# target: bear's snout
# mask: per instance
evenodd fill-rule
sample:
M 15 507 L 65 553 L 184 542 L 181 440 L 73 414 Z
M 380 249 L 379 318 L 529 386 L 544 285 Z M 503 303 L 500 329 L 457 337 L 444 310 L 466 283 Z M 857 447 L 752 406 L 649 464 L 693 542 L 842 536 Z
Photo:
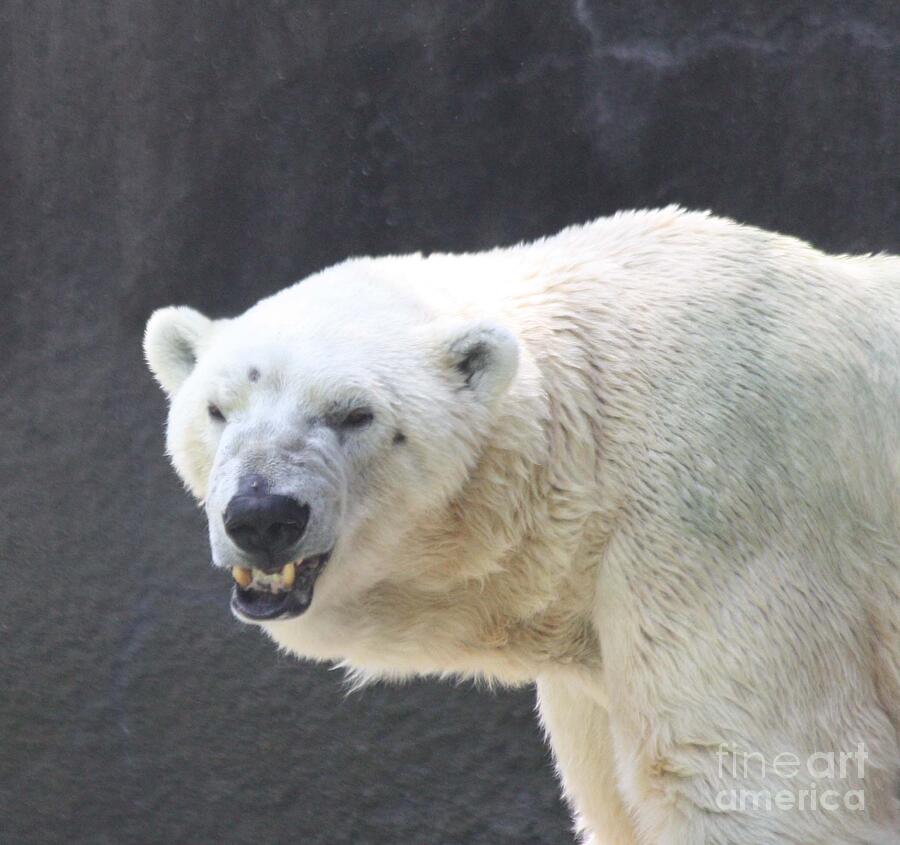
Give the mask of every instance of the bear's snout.
M 310 507 L 289 496 L 267 493 L 265 486 L 254 486 L 245 492 L 246 486 L 240 485 L 243 489 L 230 500 L 223 515 L 225 531 L 232 542 L 249 557 L 257 568 L 266 571 L 280 570 L 288 560 L 304 533 L 309 520 Z

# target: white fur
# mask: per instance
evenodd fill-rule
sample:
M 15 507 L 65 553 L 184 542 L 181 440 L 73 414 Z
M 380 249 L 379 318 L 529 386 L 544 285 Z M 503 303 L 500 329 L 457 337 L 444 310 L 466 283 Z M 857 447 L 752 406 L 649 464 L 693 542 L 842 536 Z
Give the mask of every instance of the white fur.
M 274 296 L 232 321 L 207 322 L 195 312 L 168 310 L 152 318 L 146 337 L 147 360 L 172 399 L 167 443 L 177 470 L 208 509 L 215 562 L 225 567 L 230 551 L 217 522 L 239 472 L 261 467 L 288 493 L 316 497 L 311 544 L 337 544 L 304 616 L 262 626 L 278 644 L 300 656 L 344 664 L 359 681 L 422 674 L 474 676 L 498 683 L 537 683 L 540 709 L 579 828 L 595 843 L 798 845 L 899 842 L 900 696 L 900 258 L 833 257 L 796 240 L 702 214 L 670 209 L 618 214 L 531 244 L 473 255 L 410 256 L 348 261 Z M 822 777 L 818 792 L 864 789 L 865 809 L 720 809 L 717 796 L 731 788 L 777 792 L 809 787 L 809 780 L 770 770 L 777 756 L 853 751 L 860 741 L 868 754 L 864 776 Z M 373 425 L 343 441 L 323 423 L 335 401 L 374 407 Z M 735 782 L 718 757 L 722 743 L 770 763 Z M 475 373 L 465 378 L 464 356 L 481 342 Z M 209 401 L 229 417 L 224 427 L 207 418 Z

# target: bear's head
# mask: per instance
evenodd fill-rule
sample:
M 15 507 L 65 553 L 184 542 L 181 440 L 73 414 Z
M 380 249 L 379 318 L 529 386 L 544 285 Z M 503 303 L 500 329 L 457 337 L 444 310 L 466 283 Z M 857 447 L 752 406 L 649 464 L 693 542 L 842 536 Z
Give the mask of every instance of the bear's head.
M 415 564 L 404 551 L 415 527 L 453 501 L 471 474 L 518 367 L 519 347 L 515 334 L 494 320 L 449 307 L 443 296 L 394 281 L 390 259 L 348 261 L 260 302 L 238 318 L 213 320 L 187 307 L 167 307 L 151 315 L 143 343 L 149 366 L 170 400 L 166 445 L 177 472 L 207 512 L 213 564 L 233 572 L 232 610 L 240 619 L 266 625 L 316 613 L 316 606 L 336 605 L 384 580 L 410 578 Z

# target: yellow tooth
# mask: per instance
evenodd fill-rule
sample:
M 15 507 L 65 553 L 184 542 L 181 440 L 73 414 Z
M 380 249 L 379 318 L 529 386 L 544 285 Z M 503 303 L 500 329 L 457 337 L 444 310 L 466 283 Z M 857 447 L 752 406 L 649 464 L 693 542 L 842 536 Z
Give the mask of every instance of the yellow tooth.
M 234 566 L 231 571 L 234 579 L 241 587 L 245 589 L 252 583 L 253 577 L 250 569 Z
M 286 589 L 290 589 L 294 585 L 296 568 L 295 563 L 291 562 L 284 566 L 281 572 L 281 575 L 283 580 L 283 584 Z

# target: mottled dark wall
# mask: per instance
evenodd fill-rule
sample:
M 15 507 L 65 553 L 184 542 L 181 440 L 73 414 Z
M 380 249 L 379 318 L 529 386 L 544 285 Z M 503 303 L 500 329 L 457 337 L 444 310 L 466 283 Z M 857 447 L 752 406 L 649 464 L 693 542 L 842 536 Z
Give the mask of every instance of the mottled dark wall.
M 0 843 L 412 843 L 566 843 L 568 824 L 533 717 L 531 691 L 488 693 L 429 682 L 344 695 L 339 674 L 288 660 L 228 615 L 226 583 L 206 565 L 205 525 L 163 459 L 164 400 L 142 365 L 139 342 L 146 316 L 157 306 L 181 301 L 222 316 L 348 254 L 471 249 L 527 238 L 622 207 L 682 202 L 796 234 L 832 250 L 900 250 L 900 8 L 895 0 L 721 3 L 717 0 L 606 2 L 137 2 L 35 0 L 0 4 L 0 481 Z

